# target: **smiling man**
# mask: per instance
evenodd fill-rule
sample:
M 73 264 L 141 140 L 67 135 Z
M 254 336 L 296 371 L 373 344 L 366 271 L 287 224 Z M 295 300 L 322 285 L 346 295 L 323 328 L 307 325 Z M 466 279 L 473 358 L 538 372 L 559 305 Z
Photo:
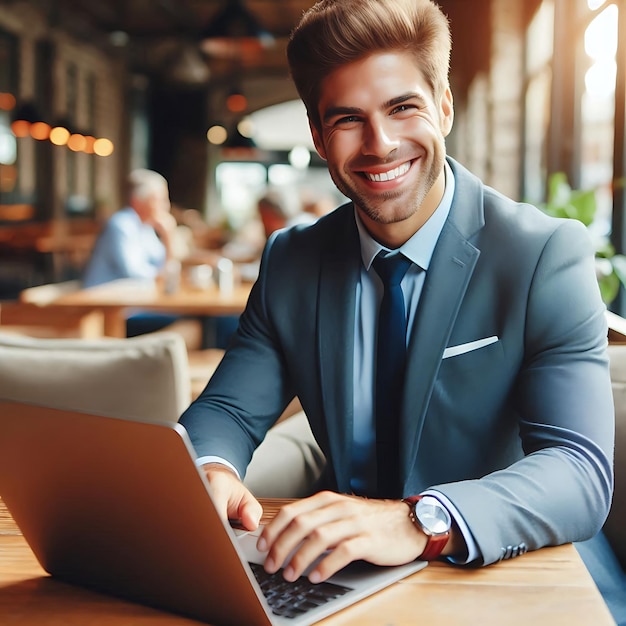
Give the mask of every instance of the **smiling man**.
M 351 561 L 362 559 L 382 565 L 447 556 L 452 562 L 486 565 L 545 546 L 590 538 L 600 530 L 610 506 L 612 484 L 613 410 L 606 352 L 606 322 L 594 271 L 593 253 L 585 228 L 576 221 L 551 219 L 534 207 L 509 200 L 484 184 L 446 154 L 445 140 L 453 124 L 453 101 L 448 82 L 450 35 L 446 17 L 430 0 L 323 0 L 309 10 L 295 29 L 287 49 L 292 75 L 307 109 L 314 141 L 340 191 L 352 200 L 310 226 L 280 231 L 267 242 L 259 277 L 230 349 L 202 395 L 182 417 L 225 517 L 238 518 L 249 528 L 256 528 L 262 507 L 240 481 L 255 449 L 291 399 L 298 395 L 326 461 L 325 490 L 285 507 L 260 535 L 259 548 L 268 551 L 265 570 L 284 568 L 285 579 L 295 580 L 317 556 L 327 553 L 308 576 L 320 582 Z M 389 257 L 401 268 L 395 278 L 386 279 Z

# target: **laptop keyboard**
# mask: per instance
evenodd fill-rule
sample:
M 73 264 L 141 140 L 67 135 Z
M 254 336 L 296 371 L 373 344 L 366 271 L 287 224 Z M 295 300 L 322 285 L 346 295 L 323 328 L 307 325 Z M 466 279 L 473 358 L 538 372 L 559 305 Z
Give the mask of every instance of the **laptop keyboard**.
M 261 565 L 254 563 L 249 563 L 252 570 L 270 607 L 275 615 L 287 618 L 295 618 L 352 590 L 351 588 L 327 582 L 313 584 L 306 577 L 302 576 L 294 582 L 289 582 L 284 579 L 280 570 L 273 574 L 268 574 Z

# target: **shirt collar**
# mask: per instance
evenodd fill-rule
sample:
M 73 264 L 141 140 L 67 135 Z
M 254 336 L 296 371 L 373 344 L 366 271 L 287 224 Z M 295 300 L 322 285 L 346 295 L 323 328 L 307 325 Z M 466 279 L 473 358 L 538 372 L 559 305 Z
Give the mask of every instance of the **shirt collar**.
M 441 202 L 433 214 L 423 226 L 407 241 L 397 250 L 412 262 L 424 270 L 428 269 L 437 242 L 450 211 L 455 188 L 455 178 L 446 160 L 444 167 L 445 179 L 445 189 Z M 373 260 L 381 250 L 387 252 L 391 250 L 373 239 L 363 224 L 355 208 L 354 210 L 356 223 L 359 235 L 362 260 L 365 268 L 369 270 Z

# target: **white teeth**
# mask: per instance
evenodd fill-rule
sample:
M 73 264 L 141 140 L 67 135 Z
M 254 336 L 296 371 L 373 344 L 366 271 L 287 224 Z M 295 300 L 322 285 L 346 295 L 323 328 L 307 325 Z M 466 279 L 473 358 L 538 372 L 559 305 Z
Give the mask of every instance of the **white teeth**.
M 407 162 L 390 171 L 377 174 L 365 173 L 366 177 L 370 180 L 374 182 L 382 182 L 392 180 L 399 176 L 404 174 L 409 170 L 410 166 L 410 162 Z

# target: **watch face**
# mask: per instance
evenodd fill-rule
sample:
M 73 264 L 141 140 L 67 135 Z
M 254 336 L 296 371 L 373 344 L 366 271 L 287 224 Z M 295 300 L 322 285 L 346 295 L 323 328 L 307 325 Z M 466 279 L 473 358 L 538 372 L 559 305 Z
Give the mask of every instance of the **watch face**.
M 435 498 L 431 496 L 424 496 L 415 504 L 415 516 L 428 534 L 435 535 L 443 534 L 449 531 L 451 527 L 451 518 L 448 512 L 442 504 Z

